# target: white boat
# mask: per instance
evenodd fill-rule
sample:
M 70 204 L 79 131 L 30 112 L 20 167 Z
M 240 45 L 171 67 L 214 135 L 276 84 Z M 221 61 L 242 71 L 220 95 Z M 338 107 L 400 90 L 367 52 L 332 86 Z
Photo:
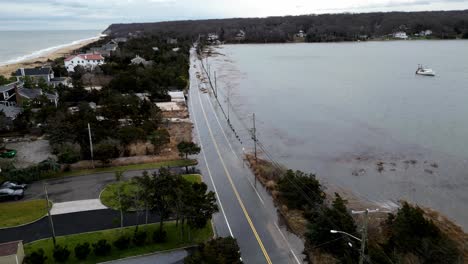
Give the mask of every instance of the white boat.
M 431 69 L 427 68 L 425 68 L 421 65 L 418 65 L 418 69 L 417 67 L 416 73 L 417 75 L 430 76 L 435 76 L 435 72 Z

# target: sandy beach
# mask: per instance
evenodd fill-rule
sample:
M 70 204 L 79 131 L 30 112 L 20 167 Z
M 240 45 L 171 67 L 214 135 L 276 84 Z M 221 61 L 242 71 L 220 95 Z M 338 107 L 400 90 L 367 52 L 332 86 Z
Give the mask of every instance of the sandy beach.
M 95 42 L 99 39 L 94 39 L 85 41 L 72 45 L 52 51 L 51 53 L 44 54 L 39 57 L 11 64 L 4 65 L 0 66 L 0 75 L 7 77 L 11 76 L 11 73 L 15 71 L 19 68 L 22 68 L 42 66 L 48 59 L 53 60 L 57 58 L 66 56 L 72 54 L 76 50 L 91 43 Z

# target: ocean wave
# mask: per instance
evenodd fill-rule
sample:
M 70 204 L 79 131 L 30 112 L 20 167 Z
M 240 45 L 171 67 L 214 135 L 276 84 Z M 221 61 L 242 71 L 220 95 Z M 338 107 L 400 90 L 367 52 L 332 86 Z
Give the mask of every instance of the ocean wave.
M 2 66 L 17 63 L 28 60 L 40 57 L 46 55 L 48 55 L 60 49 L 75 45 L 84 42 L 93 40 L 97 40 L 102 37 L 105 36 L 101 34 L 101 35 L 89 38 L 82 39 L 78 40 L 68 43 L 55 46 L 35 51 L 29 54 L 12 59 L 2 62 L 0 62 L 0 66 Z

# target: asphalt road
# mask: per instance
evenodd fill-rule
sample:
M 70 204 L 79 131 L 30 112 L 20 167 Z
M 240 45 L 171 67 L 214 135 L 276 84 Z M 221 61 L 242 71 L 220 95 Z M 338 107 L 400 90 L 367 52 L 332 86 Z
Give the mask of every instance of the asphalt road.
M 195 125 L 195 134 L 202 151 L 199 157 L 199 166 L 206 182 L 212 190 L 217 193 L 217 199 L 220 206 L 220 213 L 215 214 L 213 218 L 218 236 L 232 236 L 236 238 L 241 249 L 242 258 L 245 263 L 302 263 L 303 258 L 301 254 L 303 247 L 301 240 L 286 231 L 284 227 L 280 228 L 276 209 L 269 194 L 259 184 L 255 188 L 253 174 L 242 162 L 243 145 L 235 137 L 229 128 L 223 114 L 217 106 L 211 93 L 202 93 L 199 88 L 199 81 L 196 77 L 196 72 L 202 73 L 202 68 L 192 49 L 190 76 L 191 80 L 189 103 L 189 108 L 191 112 L 191 118 Z
M 60 236 L 116 228 L 120 226 L 120 212 L 109 209 L 102 210 L 98 210 L 58 215 L 52 216 L 56 236 Z M 0 229 L 0 243 L 11 241 L 21 240 L 25 243 L 45 238 L 52 237 L 49 218 L 45 217 L 31 224 L 14 228 Z M 124 214 L 124 226 L 132 226 L 137 224 L 137 216 L 135 212 Z M 159 217 L 155 214 L 151 213 L 148 219 L 149 224 L 159 221 Z M 141 212 L 138 216 L 138 223 L 141 224 L 145 222 L 145 214 Z
M 25 192 L 25 199 L 33 199 L 44 198 L 44 183 L 46 183 L 49 199 L 55 203 L 99 198 L 100 192 L 110 183 L 115 182 L 115 173 L 99 173 L 97 174 L 91 174 L 82 176 L 68 177 L 35 182 L 29 185 Z M 136 176 L 141 176 L 144 170 L 137 170 L 135 171 L 129 171 L 125 172 L 123 178 L 125 179 L 129 179 Z M 177 172 L 186 171 L 182 168 L 171 168 L 172 171 Z M 157 169 L 149 170 L 147 171 L 151 173 L 158 170 Z

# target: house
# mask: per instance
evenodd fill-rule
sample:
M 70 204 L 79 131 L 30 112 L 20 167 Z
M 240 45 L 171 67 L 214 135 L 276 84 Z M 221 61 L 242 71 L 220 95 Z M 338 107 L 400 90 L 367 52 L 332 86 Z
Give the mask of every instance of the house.
M 213 44 L 217 45 L 221 43 L 219 40 L 219 36 L 215 33 L 209 33 L 207 37 L 207 42 L 211 43 L 209 44 Z
M 153 63 L 152 61 L 148 61 L 138 55 L 136 55 L 136 57 L 131 60 L 131 64 L 134 65 L 139 65 L 141 64 L 145 66 L 151 65 Z
M 21 68 L 16 71 L 14 76 L 17 78 L 17 81 L 21 81 L 26 77 L 28 77 L 35 81 L 37 81 L 41 78 L 45 80 L 48 84 L 54 77 L 54 73 L 51 67 L 39 67 L 37 68 Z
M 39 99 L 41 96 L 45 96 L 49 101 L 53 103 L 57 106 L 59 97 L 57 93 L 53 94 L 44 92 L 39 88 L 29 89 L 31 88 L 18 88 L 17 91 L 19 97 L 16 104 L 20 105 L 22 104 L 22 100 L 24 99 L 31 100 Z
M 93 53 L 89 54 L 79 54 L 70 56 L 64 60 L 65 66 L 68 72 L 74 72 L 74 68 L 77 66 L 81 66 L 85 68 L 85 69 L 89 69 L 91 70 L 95 68 L 96 66 L 104 64 L 104 58 L 101 54 L 97 53 Z
M 159 48 L 157 47 L 152 47 L 152 50 L 156 52 L 157 51 L 159 51 Z
M 295 34 L 293 38 L 295 42 L 305 42 L 305 39 L 307 35 L 305 34 L 303 30 L 299 30 L 299 32 Z
M 23 260 L 25 256 L 23 245 L 22 241 L 12 241 L 14 242 L 9 242 L 0 244 L 0 264 L 19 264 L 23 263 Z
M 53 86 L 53 87 L 57 87 L 58 85 L 62 85 L 70 87 L 72 87 L 71 80 L 71 78 L 67 77 L 57 77 L 52 79 L 51 79 L 49 84 Z
M 17 97 L 16 99 L 17 88 L 22 87 L 22 83 L 20 82 L 15 82 L 6 85 L 0 86 L 0 102 L 5 105 L 16 105 Z
M 128 38 L 122 37 L 117 37 L 119 38 L 114 38 L 113 41 L 117 43 L 124 43 L 128 41 Z
M 419 35 L 422 36 L 428 36 L 432 35 L 433 31 L 432 33 L 432 30 L 424 30 L 420 32 Z
M 107 43 L 101 46 L 101 47 L 103 50 L 113 52 L 117 50 L 118 46 L 118 42 L 114 41 L 116 40 L 112 40 Z
M 181 49 L 178 47 L 174 48 L 172 50 L 173 52 L 177 52 Z
M 245 40 L 245 36 L 246 36 L 245 32 L 242 30 L 238 30 L 240 31 L 236 34 L 235 39 L 235 40 L 240 41 Z
M 400 31 L 398 32 L 393 33 L 393 37 L 395 38 L 402 39 L 408 39 L 408 37 L 406 33 L 407 32 Z

